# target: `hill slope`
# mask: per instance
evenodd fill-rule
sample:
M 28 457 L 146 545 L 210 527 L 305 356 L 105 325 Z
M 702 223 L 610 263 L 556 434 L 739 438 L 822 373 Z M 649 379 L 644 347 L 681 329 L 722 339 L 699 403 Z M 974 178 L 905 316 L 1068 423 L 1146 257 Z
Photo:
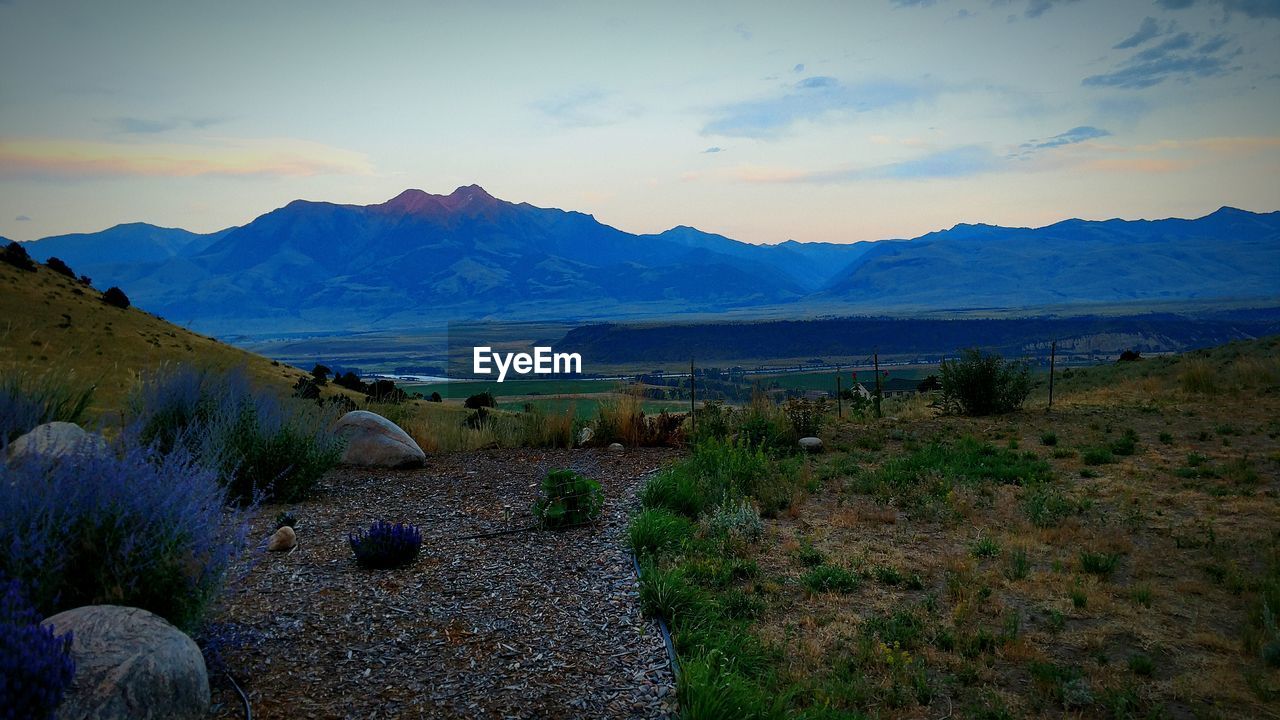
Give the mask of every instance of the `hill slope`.
M 0 262 L 0 362 L 0 372 L 21 371 L 38 374 L 47 369 L 72 373 L 76 381 L 96 385 L 91 411 L 92 415 L 121 408 L 140 373 L 173 361 L 205 363 L 220 367 L 243 365 L 253 380 L 285 392 L 303 373 L 294 367 L 273 364 L 270 360 L 176 326 L 136 308 L 121 309 L 103 304 L 101 294 L 41 265 L 33 273 Z

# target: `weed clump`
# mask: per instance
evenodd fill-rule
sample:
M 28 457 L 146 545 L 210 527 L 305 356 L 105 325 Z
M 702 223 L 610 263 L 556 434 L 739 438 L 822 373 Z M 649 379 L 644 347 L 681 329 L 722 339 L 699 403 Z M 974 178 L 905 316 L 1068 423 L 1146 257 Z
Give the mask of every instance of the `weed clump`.
M 383 521 L 375 521 L 367 531 L 349 534 L 348 539 L 358 563 L 369 568 L 391 568 L 407 564 L 417 557 L 422 543 L 421 531 L 415 525 L 398 523 L 394 524 Z

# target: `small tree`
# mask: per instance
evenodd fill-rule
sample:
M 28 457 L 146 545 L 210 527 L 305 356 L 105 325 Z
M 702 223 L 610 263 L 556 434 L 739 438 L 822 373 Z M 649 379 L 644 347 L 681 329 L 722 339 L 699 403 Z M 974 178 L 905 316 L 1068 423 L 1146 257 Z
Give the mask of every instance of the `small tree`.
M 492 393 L 487 391 L 469 396 L 464 402 L 464 407 L 469 409 L 490 408 L 496 407 L 496 402 Z
M 0 262 L 4 262 L 20 269 L 31 271 L 35 271 L 36 267 L 26 250 L 21 244 L 15 241 L 11 241 L 0 253 Z
M 312 370 L 311 374 L 317 386 L 324 386 L 328 381 L 328 376 L 333 373 L 330 368 L 322 364 L 316 364 Z
M 66 263 L 57 257 L 50 257 L 45 264 L 52 270 L 72 279 L 76 279 L 76 275 Z
M 103 293 L 102 300 L 106 304 L 123 309 L 128 308 L 131 304 L 129 298 L 120 288 L 114 286 L 109 288 Z
M 997 353 L 986 354 L 975 348 L 964 350 L 961 358 L 943 361 L 940 368 L 942 392 L 941 404 L 945 411 L 972 416 L 978 416 L 1009 412 L 1021 407 L 1030 391 L 1030 374 L 1028 363 L 1016 361 L 1007 362 Z

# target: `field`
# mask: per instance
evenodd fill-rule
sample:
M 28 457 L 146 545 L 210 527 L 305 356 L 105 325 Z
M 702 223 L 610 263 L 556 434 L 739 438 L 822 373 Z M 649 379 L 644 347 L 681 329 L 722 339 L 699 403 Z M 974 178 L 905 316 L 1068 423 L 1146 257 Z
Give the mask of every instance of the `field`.
M 1280 636 L 1275 621 L 1280 588 L 1280 339 L 1273 338 L 1184 355 L 1068 372 L 1059 380 L 1052 412 L 1042 386 L 1021 413 L 983 418 L 941 417 L 917 403 L 899 419 L 828 422 L 821 433 L 829 450 L 801 465 L 775 465 L 773 486 L 795 488 L 764 526 L 762 539 L 727 553 L 707 546 L 706 523 L 680 549 L 663 552 L 647 580 L 650 608 L 672 621 L 684 671 L 680 699 L 688 717 L 912 718 L 917 717 L 1275 717 L 1280 715 Z

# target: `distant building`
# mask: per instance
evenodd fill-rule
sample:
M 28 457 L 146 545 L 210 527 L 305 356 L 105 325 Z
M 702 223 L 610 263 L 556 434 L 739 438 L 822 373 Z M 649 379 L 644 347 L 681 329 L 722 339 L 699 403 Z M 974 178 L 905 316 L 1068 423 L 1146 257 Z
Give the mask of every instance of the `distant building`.
M 891 378 L 882 380 L 881 385 L 882 398 L 897 397 L 914 395 L 918 393 L 918 381 L 905 378 Z M 857 385 L 859 394 L 865 397 L 874 397 L 875 389 L 875 383 L 862 382 Z

